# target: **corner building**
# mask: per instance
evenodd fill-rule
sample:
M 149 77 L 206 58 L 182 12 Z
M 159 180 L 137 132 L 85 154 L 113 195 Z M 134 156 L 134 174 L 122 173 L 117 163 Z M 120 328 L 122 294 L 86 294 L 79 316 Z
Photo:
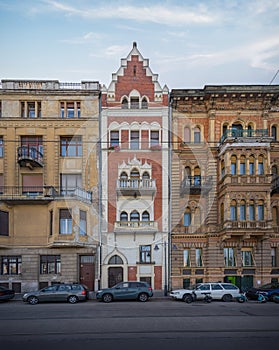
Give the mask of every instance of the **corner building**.
M 102 87 L 101 143 L 102 147 L 102 208 L 103 216 L 101 238 L 101 287 L 110 287 L 121 281 L 130 280 L 147 281 L 155 289 L 167 289 L 168 269 L 169 209 L 168 204 L 169 192 L 169 158 L 168 135 L 169 124 L 168 111 L 168 98 L 169 92 L 166 86 L 162 88 L 158 81 L 158 76 L 151 71 L 148 59 L 143 58 L 135 42 L 132 49 L 126 58 L 121 60 L 121 65 L 117 72 L 112 75 L 112 80 L 108 88 Z
M 172 112 L 172 141 L 173 145 L 172 162 L 172 225 L 171 278 L 172 288 L 185 287 L 198 282 L 217 281 L 231 281 L 243 289 L 278 280 L 279 272 L 278 197 L 278 155 L 279 86 L 241 86 L 206 86 L 202 89 L 182 90 L 175 89 L 171 91 L 170 103 Z
M 58 81 L 2 80 L 0 91 L 0 105 L 1 109 L 0 126 L 0 284 L 12 288 L 18 293 L 45 287 L 54 283 L 79 282 L 86 284 L 93 291 L 94 282 L 98 277 L 98 270 L 96 254 L 99 240 L 98 219 L 98 191 L 97 150 L 99 129 L 100 87 L 98 82 L 62 83 Z

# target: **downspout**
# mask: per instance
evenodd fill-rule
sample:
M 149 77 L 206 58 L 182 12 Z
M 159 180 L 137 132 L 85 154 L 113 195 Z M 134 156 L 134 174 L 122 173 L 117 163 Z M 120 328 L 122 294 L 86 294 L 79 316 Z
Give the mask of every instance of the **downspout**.
M 168 212 L 169 217 L 168 224 L 168 290 L 172 289 L 171 277 L 171 273 L 172 269 L 171 266 L 172 244 L 172 237 L 171 233 L 172 223 L 172 173 L 172 122 L 172 111 L 170 94 L 169 93 L 168 104 L 168 157 L 168 180 L 169 184 L 168 197 L 169 201 L 168 206 Z

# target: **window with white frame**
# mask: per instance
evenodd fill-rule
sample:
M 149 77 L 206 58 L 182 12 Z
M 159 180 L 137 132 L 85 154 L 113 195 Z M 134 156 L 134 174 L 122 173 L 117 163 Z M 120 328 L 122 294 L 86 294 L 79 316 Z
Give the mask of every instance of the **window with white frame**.
M 224 262 L 226 267 L 232 267 L 236 266 L 236 255 L 235 248 L 230 247 L 226 247 L 225 249 L 224 247 Z
M 187 249 L 183 250 L 183 266 L 186 267 L 190 267 L 190 249 Z
M 130 133 L 130 149 L 135 150 L 139 149 L 139 131 L 132 130 Z
M 196 267 L 201 267 L 203 266 L 202 255 L 202 248 L 196 248 L 195 251 L 195 255 Z
M 151 131 L 150 136 L 150 144 L 151 148 L 153 146 L 158 146 L 159 144 L 159 131 Z
M 254 266 L 254 261 L 253 257 L 252 250 L 251 248 L 242 248 L 241 251 L 242 266 L 246 267 L 250 266 Z
M 139 250 L 140 258 L 140 263 L 150 263 L 151 261 L 151 245 L 141 245 L 139 248 L 140 252 Z
M 60 225 L 59 230 L 59 234 L 72 234 L 72 214 L 71 209 L 60 209 L 59 214 L 59 221 Z

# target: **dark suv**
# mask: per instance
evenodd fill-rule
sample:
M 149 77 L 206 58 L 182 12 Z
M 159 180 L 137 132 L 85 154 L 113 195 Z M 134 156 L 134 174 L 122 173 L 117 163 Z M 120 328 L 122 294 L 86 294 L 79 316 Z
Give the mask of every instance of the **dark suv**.
M 97 291 L 96 295 L 96 299 L 104 302 L 108 303 L 115 300 L 137 300 L 143 302 L 147 301 L 151 297 L 153 296 L 153 291 L 151 287 L 148 283 L 144 282 L 134 281 L 127 282 L 122 282 L 117 284 L 111 288 L 107 288 L 103 289 Z
M 23 295 L 23 301 L 28 303 L 34 305 L 40 302 L 59 302 L 65 301 L 73 304 L 79 301 L 84 301 L 88 300 L 89 296 L 89 291 L 88 287 L 82 284 L 57 284 L 55 285 L 49 286 L 40 290 L 28 292 Z
M 249 299 L 256 300 L 258 299 L 258 295 L 259 293 L 262 294 L 267 297 L 268 300 L 273 301 L 275 296 L 279 296 L 279 283 L 273 282 L 275 283 L 271 283 L 263 285 L 262 286 L 257 288 L 253 287 L 249 289 L 246 293 L 247 298 Z

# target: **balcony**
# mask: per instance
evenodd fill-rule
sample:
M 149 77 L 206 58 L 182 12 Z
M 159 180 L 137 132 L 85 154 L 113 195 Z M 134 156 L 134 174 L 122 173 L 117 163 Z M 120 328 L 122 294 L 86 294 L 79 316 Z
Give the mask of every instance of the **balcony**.
M 95 246 L 96 244 L 89 239 L 88 235 L 77 235 L 73 233 L 71 234 L 55 234 L 48 237 L 48 246 L 49 248 L 70 247 L 80 247 Z
M 125 180 L 120 179 L 122 180 L 117 180 L 117 186 L 116 184 L 117 194 L 122 195 L 130 196 L 147 195 L 154 195 L 156 192 L 156 180 L 152 179 L 129 179 Z
M 114 225 L 114 232 L 117 233 L 156 233 L 158 230 L 158 226 L 157 222 L 153 221 L 116 221 Z
M 181 195 L 190 194 L 196 194 L 207 193 L 212 189 L 212 185 L 213 181 L 212 176 L 186 176 L 181 183 L 180 192 Z
M 222 234 L 223 240 L 238 236 L 242 239 L 248 239 L 252 237 L 261 238 L 272 231 L 271 223 L 267 220 L 261 221 L 233 221 L 227 220 L 221 225 L 220 230 Z
M 220 144 L 222 144 L 225 142 L 245 142 L 250 143 L 262 141 L 265 142 L 268 140 L 270 142 L 274 138 L 268 137 L 268 129 L 258 129 L 254 130 L 250 129 L 229 129 L 231 130 L 226 130 L 222 137 L 221 136 Z
M 79 188 L 72 189 L 56 188 L 52 186 L 13 186 L 0 186 L 0 200 L 6 203 L 11 205 L 16 204 L 46 204 L 54 200 L 61 200 L 72 199 L 82 201 L 86 203 L 92 203 L 92 192 Z
M 37 148 L 33 147 L 25 146 L 20 146 L 22 147 L 18 147 L 18 164 L 22 167 L 27 167 L 31 169 L 35 167 L 43 167 L 43 154 Z

